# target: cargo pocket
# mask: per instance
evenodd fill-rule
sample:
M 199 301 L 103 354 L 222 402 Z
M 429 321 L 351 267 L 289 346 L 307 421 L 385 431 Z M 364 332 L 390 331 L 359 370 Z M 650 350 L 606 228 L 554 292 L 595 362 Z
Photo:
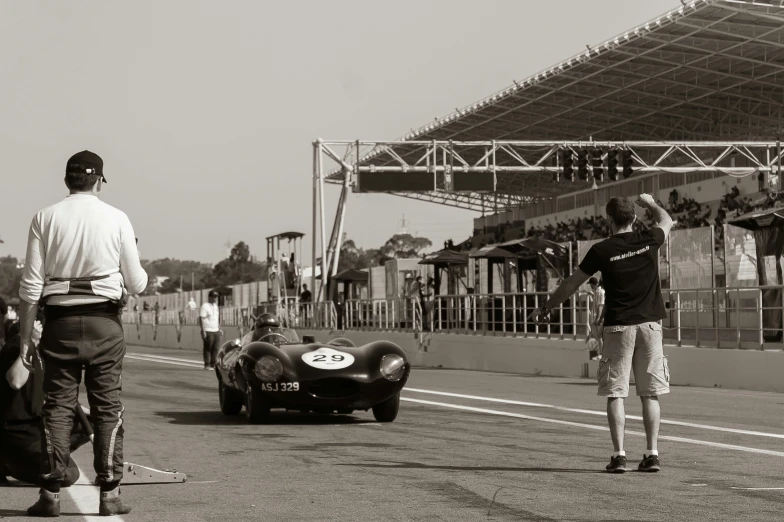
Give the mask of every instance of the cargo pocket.
M 599 362 L 597 373 L 597 381 L 600 389 L 606 386 L 609 380 L 610 358 L 602 357 Z
M 625 332 L 629 327 L 625 325 L 614 325 L 612 326 L 604 326 L 602 333 L 602 341 L 606 344 L 608 334 L 621 333 Z

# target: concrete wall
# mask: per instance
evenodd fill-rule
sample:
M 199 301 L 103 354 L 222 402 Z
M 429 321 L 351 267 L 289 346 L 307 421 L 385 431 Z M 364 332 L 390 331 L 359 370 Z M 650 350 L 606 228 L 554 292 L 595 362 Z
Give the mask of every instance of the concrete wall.
M 588 362 L 583 342 L 540 339 L 446 334 L 433 334 L 422 348 L 413 333 L 348 331 L 345 335 L 359 345 L 380 339 L 393 341 L 406 351 L 415 366 L 517 373 L 562 377 L 596 377 L 597 362 Z M 784 352 L 700 348 L 665 346 L 665 353 L 668 357 L 672 384 L 763 391 L 784 392 Z M 152 325 L 140 326 L 125 324 L 126 343 L 133 345 L 180 349 L 201 352 L 201 340 L 197 326 L 184 326 L 178 338 L 176 326 L 162 325 L 154 329 Z M 319 341 L 325 341 L 333 337 L 328 331 L 299 330 L 300 335 L 313 335 Z M 224 341 L 240 337 L 239 327 L 224 327 Z

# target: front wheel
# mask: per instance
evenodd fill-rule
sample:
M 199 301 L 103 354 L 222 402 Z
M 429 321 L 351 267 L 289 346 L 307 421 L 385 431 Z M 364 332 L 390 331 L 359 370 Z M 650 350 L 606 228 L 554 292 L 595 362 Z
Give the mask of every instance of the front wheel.
M 400 397 L 400 393 L 398 392 L 387 400 L 377 405 L 372 408 L 375 419 L 379 422 L 391 422 L 395 420 L 399 411 Z
M 246 413 L 249 424 L 259 424 L 266 423 L 269 418 L 271 406 L 265 396 L 258 390 L 249 386 L 246 395 Z
M 240 392 L 230 388 L 225 385 L 222 380 L 219 380 L 219 400 L 222 413 L 228 416 L 238 415 L 241 411 L 243 406 L 243 398 Z

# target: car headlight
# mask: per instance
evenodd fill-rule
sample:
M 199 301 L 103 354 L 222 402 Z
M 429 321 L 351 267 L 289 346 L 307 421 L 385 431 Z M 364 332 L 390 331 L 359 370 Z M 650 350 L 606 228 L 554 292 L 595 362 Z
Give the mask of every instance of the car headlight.
M 401 356 L 393 354 L 389 354 L 382 357 L 380 367 L 380 371 L 384 378 L 390 381 L 399 381 L 403 376 L 405 369 L 405 361 Z
M 254 369 L 255 374 L 262 382 L 275 382 L 283 375 L 283 366 L 279 359 L 272 356 L 262 356 L 256 363 Z

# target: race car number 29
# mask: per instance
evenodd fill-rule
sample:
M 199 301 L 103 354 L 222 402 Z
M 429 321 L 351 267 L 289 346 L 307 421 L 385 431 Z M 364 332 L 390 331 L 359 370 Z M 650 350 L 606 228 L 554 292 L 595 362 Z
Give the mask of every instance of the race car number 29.
M 350 366 L 354 363 L 354 356 L 348 353 L 335 350 L 330 348 L 322 347 L 315 351 L 306 353 L 302 355 L 302 360 L 307 364 L 315 368 L 329 370 L 334 370 L 346 368 Z

